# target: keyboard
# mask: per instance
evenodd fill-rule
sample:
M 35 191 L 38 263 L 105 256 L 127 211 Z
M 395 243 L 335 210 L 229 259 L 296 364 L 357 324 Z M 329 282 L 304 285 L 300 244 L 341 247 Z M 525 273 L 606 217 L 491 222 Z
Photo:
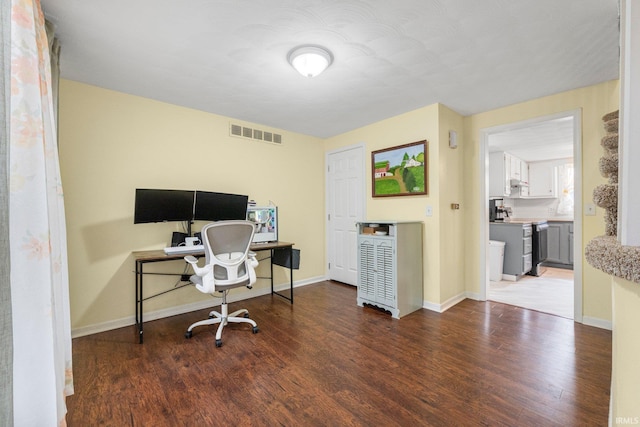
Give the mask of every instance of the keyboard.
M 169 255 L 174 254 L 189 254 L 203 252 L 205 247 L 202 245 L 194 245 L 192 246 L 187 246 L 165 247 L 164 252 Z

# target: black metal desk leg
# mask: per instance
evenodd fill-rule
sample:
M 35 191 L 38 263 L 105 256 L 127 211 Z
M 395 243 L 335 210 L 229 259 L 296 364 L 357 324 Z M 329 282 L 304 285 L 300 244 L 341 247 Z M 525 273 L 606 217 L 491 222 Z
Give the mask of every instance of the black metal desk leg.
M 290 299 L 292 305 L 293 303 L 293 269 L 294 265 L 293 256 L 293 247 L 292 245 L 289 249 L 290 261 Z
M 140 268 L 139 291 L 139 298 L 137 306 L 137 310 L 139 305 L 139 323 L 138 327 L 139 339 L 139 343 L 142 344 L 143 342 L 143 263 L 140 263 Z
M 270 252 L 270 271 L 271 293 L 273 296 L 274 292 L 274 280 L 273 265 L 274 249 L 271 249 Z

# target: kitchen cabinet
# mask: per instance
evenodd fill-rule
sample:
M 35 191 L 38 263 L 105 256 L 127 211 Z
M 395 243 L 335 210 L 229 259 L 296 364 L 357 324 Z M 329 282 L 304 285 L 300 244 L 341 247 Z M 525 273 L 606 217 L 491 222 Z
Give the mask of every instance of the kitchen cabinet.
M 502 152 L 489 153 L 489 197 L 498 197 L 511 196 L 511 185 L 510 181 L 511 177 L 511 157 L 508 153 Z
M 532 162 L 528 164 L 529 180 L 529 192 L 528 197 L 533 198 L 557 198 L 557 166 L 550 162 Z
M 544 265 L 548 266 L 573 269 L 573 221 L 549 221 L 547 235 L 547 258 L 544 262 Z
M 510 158 L 510 180 L 520 181 L 522 180 L 521 175 L 522 177 L 522 160 L 517 157 L 507 153 L 506 153 Z
M 490 197 L 518 197 L 529 194 L 524 186 L 512 186 L 512 184 L 517 184 L 528 181 L 529 172 L 527 163 L 507 152 L 495 152 L 489 154 L 489 193 Z
M 490 240 L 501 241 L 505 243 L 503 270 L 503 278 L 512 280 L 516 280 L 521 276 L 531 271 L 532 265 L 532 223 L 490 223 Z
M 423 307 L 423 261 L 422 222 L 411 222 L 383 221 L 374 223 L 372 228 L 372 222 L 358 223 L 358 246 L 357 263 L 358 267 L 357 290 L 357 306 L 368 304 L 379 307 L 391 312 L 392 317 L 399 318 Z

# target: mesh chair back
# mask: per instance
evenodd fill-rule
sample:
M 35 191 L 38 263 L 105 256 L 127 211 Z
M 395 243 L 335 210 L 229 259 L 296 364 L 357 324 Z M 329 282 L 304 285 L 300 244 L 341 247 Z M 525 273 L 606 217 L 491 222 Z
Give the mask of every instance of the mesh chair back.
M 221 221 L 205 225 L 202 230 L 202 234 L 204 242 L 206 260 L 207 264 L 212 263 L 212 258 L 217 259 L 214 263 L 214 276 L 218 279 L 228 279 L 227 269 L 217 264 L 229 266 L 237 265 L 237 275 L 242 276 L 246 274 L 244 261 L 238 265 L 238 261 L 245 260 L 250 248 L 255 230 L 255 224 L 250 221 L 240 221 Z

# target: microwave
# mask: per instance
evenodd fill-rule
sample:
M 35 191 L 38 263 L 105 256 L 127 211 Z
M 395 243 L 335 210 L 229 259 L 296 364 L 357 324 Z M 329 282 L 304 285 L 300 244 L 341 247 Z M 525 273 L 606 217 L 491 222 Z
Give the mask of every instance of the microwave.
M 247 210 L 247 219 L 255 223 L 256 227 L 253 240 L 254 243 L 267 242 L 273 242 L 278 241 L 278 226 L 277 207 L 273 206 L 263 207 L 249 206 Z

